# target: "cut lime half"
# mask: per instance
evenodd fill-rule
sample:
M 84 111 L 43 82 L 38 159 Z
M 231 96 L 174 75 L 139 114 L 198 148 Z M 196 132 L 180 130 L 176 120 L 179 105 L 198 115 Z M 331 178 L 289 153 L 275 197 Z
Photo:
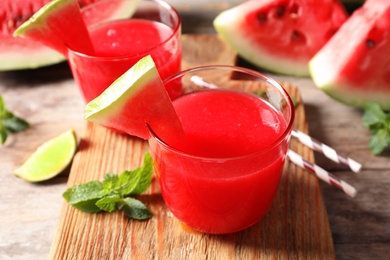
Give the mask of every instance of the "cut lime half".
M 18 168 L 12 173 L 28 182 L 38 182 L 50 179 L 62 172 L 71 162 L 77 149 L 77 138 L 74 129 L 71 129 L 51 139 L 39 146 L 35 152 Z

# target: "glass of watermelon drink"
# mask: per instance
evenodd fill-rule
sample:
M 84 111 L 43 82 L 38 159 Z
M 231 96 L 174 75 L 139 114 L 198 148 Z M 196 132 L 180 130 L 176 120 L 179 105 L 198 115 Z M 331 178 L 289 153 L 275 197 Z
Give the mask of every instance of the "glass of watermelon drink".
M 168 207 L 177 218 L 188 227 L 202 232 L 216 234 L 233 233 L 249 227 L 259 221 L 268 210 L 277 191 L 290 139 L 294 117 L 294 107 L 288 93 L 275 81 L 255 71 L 233 66 L 206 66 L 183 71 L 166 79 L 164 83 L 167 88 L 183 87 L 183 94 L 173 100 L 174 107 L 182 123 L 185 135 L 182 139 L 169 137 L 170 143 L 166 143 L 150 128 L 151 136 L 149 140 L 150 150 L 163 197 Z
M 143 57 L 149 54 L 153 57 L 161 77 L 165 78 L 180 71 L 181 67 L 181 46 L 179 38 L 181 31 L 181 19 L 178 13 L 172 6 L 161 0 L 103 0 L 82 9 L 82 15 L 86 22 L 95 53 L 94 55 L 89 55 L 75 51 L 69 49 L 69 63 L 74 77 L 87 103 L 99 95 L 115 80 Z M 167 90 L 171 97 L 175 96 L 180 90 L 172 88 Z

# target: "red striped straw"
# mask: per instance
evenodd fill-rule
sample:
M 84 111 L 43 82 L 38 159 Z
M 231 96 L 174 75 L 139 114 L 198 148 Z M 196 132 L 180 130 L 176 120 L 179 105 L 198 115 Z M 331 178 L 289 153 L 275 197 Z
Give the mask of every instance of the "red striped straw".
M 318 178 L 327 183 L 341 190 L 352 198 L 356 196 L 357 192 L 357 191 L 354 187 L 337 177 L 322 168 L 315 164 L 311 163 L 303 158 L 292 150 L 289 150 L 287 154 L 288 158 L 295 164 L 304 169 L 309 171 L 310 172 L 315 174 Z
M 292 136 L 296 138 L 302 143 L 310 148 L 323 154 L 329 159 L 340 164 L 343 164 L 347 166 L 354 172 L 360 172 L 362 165 L 356 161 L 350 158 L 345 157 L 341 155 L 334 149 L 322 143 L 311 137 L 300 131 L 293 130 L 292 132 Z

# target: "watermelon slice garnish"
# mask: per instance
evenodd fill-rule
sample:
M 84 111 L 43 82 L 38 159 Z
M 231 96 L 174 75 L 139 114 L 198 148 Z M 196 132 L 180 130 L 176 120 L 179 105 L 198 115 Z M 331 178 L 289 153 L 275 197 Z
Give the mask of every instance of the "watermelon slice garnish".
M 214 26 L 219 35 L 236 50 L 239 55 L 250 63 L 273 72 L 290 75 L 303 76 L 309 76 L 308 62 L 313 56 L 333 35 L 348 17 L 346 10 L 338 1 L 330 0 L 261 0 L 248 0 L 237 6 L 220 13 L 214 20 Z
M 390 110 L 390 1 L 386 0 L 367 0 L 361 8 L 357 9 L 328 43 L 314 56 L 310 62 L 311 75 L 315 84 L 326 93 L 333 98 L 346 104 L 357 107 L 364 107 L 366 103 L 372 102 L 380 105 L 382 109 Z
M 17 37 L 13 36 L 14 31 L 31 17 L 35 13 L 51 0 L 1 0 L 0 21 L 2 25 L 0 28 L 0 61 L 0 71 L 27 69 L 32 69 L 50 65 L 65 61 L 66 58 L 57 51 L 41 43 L 41 40 Z M 139 0 L 132 0 L 120 2 L 107 2 L 106 7 L 103 11 L 99 8 L 95 8 L 94 3 L 102 0 L 78 0 L 80 7 L 84 9 L 83 17 L 87 25 L 104 21 L 113 17 L 118 18 L 128 18 L 133 14 Z M 75 29 L 78 30 L 77 26 L 66 28 L 66 31 L 69 32 Z M 78 38 L 74 40 L 82 40 Z
M 154 62 L 150 55 L 148 55 L 140 60 L 114 82 L 99 96 L 87 104 L 84 115 L 85 119 L 115 130 L 145 139 L 149 139 L 150 135 L 148 124 L 153 131 L 163 140 L 167 141 L 184 135 L 180 120 L 176 113 L 168 94 L 160 77 Z
M 87 54 L 94 54 L 92 42 L 89 37 L 88 31 L 80 11 L 80 6 L 76 0 L 53 0 L 44 6 L 28 20 L 15 30 L 14 35 L 37 41 L 57 51 L 67 58 L 68 54 L 68 48 Z

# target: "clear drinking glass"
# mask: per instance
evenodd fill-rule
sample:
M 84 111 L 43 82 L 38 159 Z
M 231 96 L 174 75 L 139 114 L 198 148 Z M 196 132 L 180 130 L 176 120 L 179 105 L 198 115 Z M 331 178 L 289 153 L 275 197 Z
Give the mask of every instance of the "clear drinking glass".
M 181 46 L 179 37 L 181 32 L 181 19 L 178 13 L 172 6 L 161 0 L 101 0 L 82 9 L 82 13 L 87 26 L 95 51 L 95 55 L 89 55 L 69 49 L 69 62 L 72 73 L 87 103 L 99 95 L 115 80 L 126 71 L 140 59 L 149 54 L 153 57 L 161 77 L 165 78 L 180 71 L 181 59 Z M 172 98 L 178 93 L 179 89 L 166 89 Z M 97 22 L 95 13 L 101 14 Z
M 230 233 L 242 230 L 258 222 L 268 210 L 275 196 L 279 184 L 288 147 L 294 118 L 294 106 L 287 92 L 275 81 L 253 70 L 230 66 L 206 66 L 183 71 L 166 79 L 164 83 L 167 88 L 180 86 L 183 90 L 182 95 L 173 100 L 174 106 L 183 124 L 185 138 L 168 138 L 173 142 L 167 143 L 151 130 L 152 136 L 149 140 L 150 150 L 163 197 L 168 207 L 177 218 L 186 225 L 196 230 L 208 233 L 219 234 Z

